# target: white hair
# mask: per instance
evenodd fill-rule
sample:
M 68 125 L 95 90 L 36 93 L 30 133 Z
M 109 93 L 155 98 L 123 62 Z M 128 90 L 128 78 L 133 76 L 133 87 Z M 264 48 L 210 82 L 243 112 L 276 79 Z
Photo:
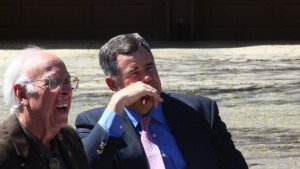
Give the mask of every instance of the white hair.
M 16 114 L 23 111 L 23 108 L 19 100 L 16 96 L 13 89 L 13 85 L 15 84 L 19 84 L 22 86 L 26 86 L 26 92 L 29 93 L 34 93 L 36 92 L 32 84 L 27 82 L 31 82 L 30 78 L 26 75 L 22 73 L 23 68 L 25 61 L 25 56 L 27 56 L 32 53 L 38 52 L 42 50 L 41 48 L 33 46 L 31 46 L 23 50 L 18 54 L 17 54 L 7 68 L 4 77 L 3 90 L 3 94 L 4 100 L 9 107 L 10 105 L 10 113 L 16 113 Z

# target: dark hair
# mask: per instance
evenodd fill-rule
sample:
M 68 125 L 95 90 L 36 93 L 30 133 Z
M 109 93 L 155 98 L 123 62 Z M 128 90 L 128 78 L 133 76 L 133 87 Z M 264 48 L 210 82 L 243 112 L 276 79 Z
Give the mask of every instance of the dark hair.
M 143 37 L 142 37 L 137 33 L 134 33 L 130 34 L 124 34 L 116 36 L 111 39 L 100 48 L 99 56 L 99 60 L 100 66 L 102 69 L 105 75 L 110 77 L 116 82 L 117 82 L 119 69 L 118 68 L 117 60 L 116 56 L 119 54 L 128 54 L 132 53 L 136 51 L 141 47 L 145 48 L 149 53 L 153 56 L 150 48 L 148 44 Z

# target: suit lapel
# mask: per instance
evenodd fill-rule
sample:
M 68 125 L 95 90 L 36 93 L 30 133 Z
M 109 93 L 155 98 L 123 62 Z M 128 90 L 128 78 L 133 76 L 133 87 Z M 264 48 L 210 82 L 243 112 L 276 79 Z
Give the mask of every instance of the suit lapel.
M 29 143 L 21 126 L 16 116 L 15 115 L 11 115 L 7 121 L 5 121 L 6 125 L 11 136 L 11 138 L 17 154 L 20 158 L 20 166 L 25 169 L 40 168 L 40 167 L 36 161 L 39 158 L 37 154 L 33 152 L 32 148 L 30 147 L 30 143 Z
M 65 162 L 68 167 L 68 168 L 73 169 L 78 169 L 76 165 L 74 165 L 75 163 L 72 157 L 73 155 L 71 150 L 69 146 L 69 144 L 68 146 L 64 140 L 64 136 L 59 132 L 55 138 L 55 139 L 57 142 L 59 148 L 60 154 L 61 152 L 62 157 L 64 157 Z
M 132 123 L 128 116 L 124 112 L 125 124 L 123 130 L 123 131 L 127 131 L 122 133 L 123 140 L 120 145 L 119 152 L 119 156 L 122 162 L 122 167 L 125 168 L 133 168 L 144 169 L 148 168 L 145 154 L 144 150 L 140 141 L 140 137 Z
M 162 92 L 162 96 L 164 100 L 162 104 L 164 113 L 167 121 L 171 129 L 171 131 L 174 137 L 182 155 L 184 159 L 188 169 L 195 168 L 201 166 L 205 166 L 206 162 L 206 156 L 210 156 L 209 152 L 212 151 L 211 148 L 212 147 L 209 139 L 208 138 L 206 128 L 202 126 L 204 125 L 201 117 L 199 112 L 195 110 L 182 101 L 181 102 L 181 98 L 174 98 L 169 96 Z

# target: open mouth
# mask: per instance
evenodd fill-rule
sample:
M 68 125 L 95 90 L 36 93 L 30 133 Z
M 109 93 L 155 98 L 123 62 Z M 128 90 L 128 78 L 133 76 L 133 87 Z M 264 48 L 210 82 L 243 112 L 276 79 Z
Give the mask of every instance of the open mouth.
M 61 112 L 66 112 L 68 108 L 68 105 L 66 104 L 63 104 L 56 106 L 56 109 Z

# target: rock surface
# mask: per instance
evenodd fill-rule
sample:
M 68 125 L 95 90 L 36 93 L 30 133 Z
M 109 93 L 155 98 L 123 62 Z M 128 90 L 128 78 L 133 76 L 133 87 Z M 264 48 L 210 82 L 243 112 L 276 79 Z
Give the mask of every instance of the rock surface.
M 226 42 L 215 41 L 201 42 L 158 42 L 154 41 L 149 43 L 152 48 L 164 90 L 190 94 L 201 95 L 215 99 L 218 104 L 221 118 L 226 122 L 228 129 L 231 133 L 237 147 L 244 155 L 248 164 L 251 169 L 295 169 L 300 168 L 300 86 L 300 42 Z M 105 105 L 108 101 L 111 93 L 103 81 L 104 77 L 98 63 L 98 51 L 103 42 L 93 41 L 46 41 L 36 40 L 35 43 L 60 56 L 65 62 L 71 74 L 80 77 L 80 89 L 75 92 L 68 122 L 73 125 L 77 114 L 85 110 Z M 2 88 L 3 75 L 7 65 L 13 56 L 21 49 L 32 43 L 28 41 L 0 41 L 0 76 L 1 80 L 0 87 Z M 9 114 L 8 108 L 3 101 L 1 92 L 0 107 L 0 121 L 4 120 Z

